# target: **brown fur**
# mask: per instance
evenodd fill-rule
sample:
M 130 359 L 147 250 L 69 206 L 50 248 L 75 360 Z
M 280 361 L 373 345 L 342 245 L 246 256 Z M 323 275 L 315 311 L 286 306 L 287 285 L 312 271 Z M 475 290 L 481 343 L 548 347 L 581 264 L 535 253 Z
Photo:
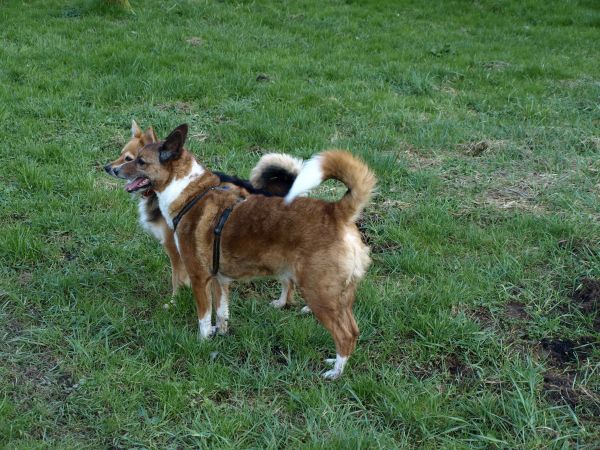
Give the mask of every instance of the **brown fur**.
M 244 279 L 257 276 L 278 276 L 289 273 L 316 317 L 332 334 L 338 355 L 347 358 L 354 350 L 359 331 L 352 313 L 356 286 L 369 264 L 368 249 L 362 242 L 354 221 L 365 205 L 375 184 L 375 178 L 365 165 L 347 152 L 334 151 L 321 154 L 324 179 L 337 178 L 349 186 L 349 191 L 340 202 L 333 203 L 311 198 L 298 198 L 288 205 L 279 197 L 250 196 L 235 207 L 223 230 L 219 277 L 229 279 Z M 234 190 L 224 191 L 209 191 L 182 219 L 177 229 L 180 253 L 190 277 L 196 302 L 199 322 L 210 316 L 211 306 L 208 289 L 212 278 L 213 230 L 222 211 L 237 202 L 240 194 Z M 167 197 L 165 190 L 173 180 L 180 180 L 188 174 L 193 162 L 193 156 L 183 148 L 188 126 L 180 126 L 164 142 L 147 145 L 140 152 L 138 160 L 125 164 L 122 169 L 123 175 L 130 179 L 141 177 L 148 178 L 161 199 Z M 172 218 L 195 196 L 218 183 L 218 178 L 206 170 L 198 175 L 168 204 L 168 214 Z
M 175 295 L 180 286 L 190 285 L 190 280 L 176 245 L 173 231 L 166 222 L 159 208 L 157 195 L 150 189 L 140 196 L 140 220 L 145 228 L 149 230 L 162 244 L 169 258 L 171 264 L 172 294 Z M 264 175 L 268 175 L 266 170 L 270 168 L 279 169 L 278 176 L 295 177 L 298 173 L 301 161 L 284 154 L 265 155 L 252 171 L 253 177 L 251 181 L 255 187 L 279 195 L 285 195 L 290 186 L 282 187 L 282 182 L 277 176 L 265 179 Z M 137 159 L 141 147 L 159 141 L 152 127 L 143 132 L 136 122 L 132 121 L 131 138 L 126 144 L 117 159 L 107 164 L 104 169 L 110 174 L 116 176 L 114 171 L 119 169 L 125 163 Z M 287 290 L 286 305 L 291 304 L 293 296 L 293 283 L 289 280 L 280 280 Z M 218 303 L 221 298 L 221 288 L 228 294 L 228 286 L 215 283 L 215 293 Z M 241 195 L 247 195 L 246 191 L 238 186 L 230 183 L 221 183 L 235 189 Z M 226 331 L 227 323 L 221 323 L 220 332 Z M 179 167 L 183 169 L 190 167 L 183 164 Z M 181 175 L 175 172 L 174 176 Z

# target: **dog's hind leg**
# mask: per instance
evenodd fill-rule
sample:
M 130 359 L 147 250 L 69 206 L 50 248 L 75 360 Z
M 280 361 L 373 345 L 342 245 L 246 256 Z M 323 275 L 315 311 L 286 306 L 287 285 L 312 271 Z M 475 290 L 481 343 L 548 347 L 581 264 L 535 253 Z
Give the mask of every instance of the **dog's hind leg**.
M 325 360 L 334 364 L 333 368 L 322 375 L 328 379 L 337 379 L 342 373 L 349 357 L 354 350 L 359 334 L 359 330 L 353 315 L 352 308 L 354 297 L 354 293 L 355 285 L 350 285 L 342 293 L 335 295 L 331 293 L 327 294 L 323 291 L 308 291 L 304 289 L 302 291 L 309 306 L 316 317 L 331 334 L 335 343 L 336 349 L 336 359 Z
M 294 288 L 293 281 L 289 278 L 281 278 L 280 280 L 282 288 L 282 291 L 279 299 L 272 301 L 271 304 L 274 308 L 280 309 L 286 306 L 291 304 L 293 297 Z

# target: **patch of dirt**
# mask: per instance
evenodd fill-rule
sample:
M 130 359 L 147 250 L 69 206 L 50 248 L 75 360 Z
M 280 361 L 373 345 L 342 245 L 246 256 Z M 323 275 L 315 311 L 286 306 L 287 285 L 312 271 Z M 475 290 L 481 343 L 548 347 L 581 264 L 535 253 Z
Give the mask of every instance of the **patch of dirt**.
M 581 280 L 580 284 L 575 291 L 572 298 L 580 304 L 582 311 L 589 313 L 592 312 L 597 312 L 600 307 L 600 280 L 588 278 L 585 278 Z
M 525 210 L 531 212 L 545 212 L 544 208 L 536 202 L 536 194 L 530 185 L 522 183 L 514 186 L 493 188 L 485 193 L 484 203 L 500 209 L 514 209 Z
M 530 319 L 530 315 L 525 311 L 525 307 L 522 303 L 513 300 L 508 302 L 505 307 L 505 312 L 506 316 L 512 319 L 521 320 L 526 320 Z
M 460 144 L 457 147 L 465 153 L 466 155 L 476 157 L 482 155 L 485 151 L 490 150 L 496 150 L 504 148 L 508 144 L 508 140 L 480 140 L 482 141 L 477 141 Z
M 256 81 L 259 82 L 270 82 L 271 80 L 271 79 L 268 75 L 264 74 L 260 74 L 256 77 Z
M 470 312 L 469 316 L 470 316 L 484 328 L 489 329 L 493 328 L 494 321 L 492 314 L 489 309 L 483 306 L 478 306 Z
M 578 303 L 582 312 L 593 317 L 593 327 L 594 331 L 600 332 L 600 280 L 588 278 L 581 279 L 580 285 L 576 288 L 572 298 Z
M 219 403 L 229 402 L 233 397 L 234 395 L 232 390 L 228 388 L 224 388 L 222 389 L 218 389 L 213 393 L 206 397 L 214 402 Z
M 454 377 L 459 379 L 471 377 L 473 374 L 473 369 L 470 367 L 463 361 L 453 352 L 446 357 L 445 361 L 445 365 L 448 372 Z
M 541 348 L 546 351 L 548 355 L 554 364 L 559 367 L 581 360 L 587 359 L 592 344 L 594 340 L 591 338 L 582 338 L 577 341 L 574 341 L 570 339 L 551 339 L 545 338 L 540 341 Z
M 190 37 L 185 39 L 185 42 L 190 45 L 195 47 L 200 46 L 204 44 L 204 40 L 200 37 Z
M 589 411 L 592 415 L 596 415 L 600 414 L 600 396 L 593 392 L 582 386 L 576 386 L 575 379 L 575 374 L 567 372 L 561 372 L 550 370 L 544 376 L 543 390 L 546 398 L 550 403 L 557 405 L 566 404 L 574 408 L 578 406 L 582 406 Z
M 571 376 L 550 371 L 544 375 L 544 383 L 543 388 L 547 398 L 551 403 L 556 404 L 565 403 L 573 407 L 579 403 L 579 397 L 573 386 L 573 381 Z

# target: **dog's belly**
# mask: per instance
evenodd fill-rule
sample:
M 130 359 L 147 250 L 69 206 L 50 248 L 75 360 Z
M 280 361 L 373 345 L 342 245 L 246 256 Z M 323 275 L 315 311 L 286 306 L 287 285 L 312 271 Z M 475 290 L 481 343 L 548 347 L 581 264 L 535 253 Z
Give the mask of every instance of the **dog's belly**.
M 276 277 L 280 278 L 284 273 L 290 273 L 289 265 L 285 264 L 281 261 L 254 261 L 247 258 L 234 258 L 227 258 L 227 262 L 220 264 L 219 272 L 229 278 L 236 280 L 247 280 L 258 277 Z

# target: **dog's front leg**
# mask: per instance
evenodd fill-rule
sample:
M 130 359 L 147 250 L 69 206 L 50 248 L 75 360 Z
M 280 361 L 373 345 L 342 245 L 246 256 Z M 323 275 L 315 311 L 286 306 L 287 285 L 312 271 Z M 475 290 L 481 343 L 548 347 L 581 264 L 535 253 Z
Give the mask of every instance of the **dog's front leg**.
M 228 330 L 229 310 L 229 283 L 214 277 L 213 281 L 215 288 L 216 325 L 216 332 L 221 335 L 226 334 Z
M 172 296 L 176 295 L 178 288 L 182 285 L 190 285 L 190 280 L 185 267 L 178 250 L 173 232 L 170 229 L 165 232 L 165 239 L 163 244 L 170 261 L 172 270 Z
M 191 277 L 192 289 L 196 300 L 199 331 L 199 339 L 204 340 L 213 336 L 215 332 L 215 328 L 211 322 L 211 314 L 212 310 L 210 290 L 211 286 L 211 277 L 209 273 L 202 270 L 199 274 L 197 270 Z

